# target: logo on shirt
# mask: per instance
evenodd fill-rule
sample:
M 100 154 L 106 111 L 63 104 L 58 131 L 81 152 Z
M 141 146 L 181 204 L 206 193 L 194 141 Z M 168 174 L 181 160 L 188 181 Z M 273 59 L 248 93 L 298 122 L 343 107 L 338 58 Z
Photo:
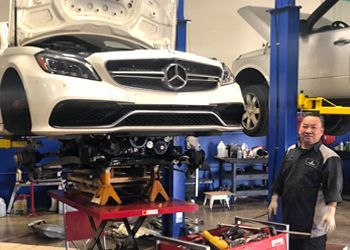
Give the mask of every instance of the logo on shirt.
M 313 168 L 317 168 L 319 164 L 319 162 L 313 159 L 309 158 L 307 158 L 305 162 L 306 165 L 311 167 Z

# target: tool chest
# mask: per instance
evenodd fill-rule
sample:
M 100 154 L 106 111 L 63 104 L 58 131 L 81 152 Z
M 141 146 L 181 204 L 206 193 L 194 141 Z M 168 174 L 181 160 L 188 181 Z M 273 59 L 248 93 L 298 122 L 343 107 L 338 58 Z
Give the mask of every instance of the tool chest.
M 235 250 L 288 250 L 288 234 L 289 226 L 284 224 L 259 221 L 251 219 L 236 217 L 234 224 L 228 226 L 226 225 L 218 225 L 218 227 L 201 233 L 192 234 L 176 239 L 161 236 L 157 237 L 156 249 L 161 250 L 197 249 L 202 250 L 222 249 Z M 243 222 L 247 222 L 252 223 L 259 223 L 258 226 L 244 226 Z M 282 231 L 280 230 L 287 231 L 278 233 L 275 231 Z

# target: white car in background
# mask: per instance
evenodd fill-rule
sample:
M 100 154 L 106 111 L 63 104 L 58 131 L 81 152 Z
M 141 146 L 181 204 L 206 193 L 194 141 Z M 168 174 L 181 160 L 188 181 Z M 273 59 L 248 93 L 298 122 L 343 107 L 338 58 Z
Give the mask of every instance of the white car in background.
M 339 105 L 350 106 L 350 13 L 350 1 L 326 0 L 310 15 L 302 14 L 300 24 L 299 55 L 299 80 L 298 91 L 303 90 L 305 94 L 311 97 L 324 97 Z M 241 55 L 233 63 L 232 69 L 238 83 L 241 87 L 244 97 L 246 106 L 242 121 L 243 128 L 246 134 L 253 136 L 266 135 L 267 131 L 268 111 L 269 77 L 270 50 L 268 43 L 262 49 Z M 267 8 L 247 6 L 240 9 L 239 13 L 266 41 L 270 41 L 270 14 L 266 12 Z M 350 131 L 350 115 L 325 115 L 326 134 L 340 135 Z
M 165 135 L 206 134 L 240 130 L 244 102 L 239 85 L 234 82 L 231 71 L 218 61 L 186 53 L 175 51 L 176 19 L 177 0 L 86 1 L 82 0 L 40 0 L 38 1 L 12 1 L 11 11 L 9 24 L 1 22 L 0 75 L 0 135 L 33 135 L 58 136 L 89 134 Z

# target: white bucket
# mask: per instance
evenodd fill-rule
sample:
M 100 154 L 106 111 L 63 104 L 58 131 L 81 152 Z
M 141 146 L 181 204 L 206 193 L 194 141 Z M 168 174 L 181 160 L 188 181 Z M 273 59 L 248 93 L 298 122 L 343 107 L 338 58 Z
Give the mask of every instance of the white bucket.
M 3 198 L 0 197 L 0 217 L 2 217 L 6 216 L 6 204 Z

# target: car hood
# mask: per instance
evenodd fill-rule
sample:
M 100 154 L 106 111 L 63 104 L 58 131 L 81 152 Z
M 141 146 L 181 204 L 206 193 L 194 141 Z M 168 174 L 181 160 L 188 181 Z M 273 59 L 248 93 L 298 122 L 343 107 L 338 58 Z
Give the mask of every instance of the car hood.
M 270 41 L 270 13 L 267 11 L 272 8 L 253 6 L 246 6 L 244 7 L 239 9 L 238 12 L 241 17 L 260 34 L 266 41 Z
M 174 48 L 175 44 L 176 20 L 176 16 L 177 0 L 126 0 L 122 1 L 102 0 L 48 0 L 18 1 L 13 1 L 11 8 L 14 11 L 14 2 L 17 2 L 17 14 L 16 18 L 13 11 L 10 11 L 10 35 L 9 40 L 11 45 L 15 44 L 15 37 L 17 36 L 17 45 L 24 45 L 37 40 L 54 36 L 72 34 L 72 33 L 101 34 L 130 39 L 138 43 L 142 43 L 151 48 Z M 15 18 L 17 22 L 17 28 L 15 33 Z

